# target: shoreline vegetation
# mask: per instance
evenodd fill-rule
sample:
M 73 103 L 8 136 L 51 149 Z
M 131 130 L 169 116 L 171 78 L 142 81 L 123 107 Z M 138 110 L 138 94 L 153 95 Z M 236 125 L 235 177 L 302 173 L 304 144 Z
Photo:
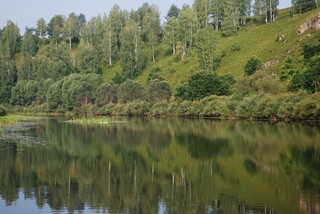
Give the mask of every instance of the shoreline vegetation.
M 306 92 L 301 91 L 298 93 L 289 93 L 278 96 L 274 96 L 267 94 L 262 94 L 247 96 L 241 98 L 236 96 L 210 96 L 198 101 L 181 100 L 177 101 L 171 101 L 151 102 L 143 100 L 137 100 L 126 103 L 109 103 L 102 106 L 91 104 L 83 105 L 70 111 L 66 111 L 62 108 L 56 110 L 50 113 L 47 109 L 47 105 L 15 106 L 7 106 L 7 109 L 10 109 L 9 114 L 39 115 L 42 116 L 48 115 L 53 116 L 59 116 L 59 115 L 75 117 L 77 119 L 68 122 L 75 123 L 92 123 L 91 118 L 102 116 L 155 117 L 157 118 L 166 117 L 177 117 L 184 118 L 242 120 L 253 120 L 270 121 L 274 122 L 281 121 L 289 122 L 296 121 L 309 121 L 320 122 L 320 93 L 315 93 L 308 97 Z M 83 117 L 88 119 L 77 121 Z

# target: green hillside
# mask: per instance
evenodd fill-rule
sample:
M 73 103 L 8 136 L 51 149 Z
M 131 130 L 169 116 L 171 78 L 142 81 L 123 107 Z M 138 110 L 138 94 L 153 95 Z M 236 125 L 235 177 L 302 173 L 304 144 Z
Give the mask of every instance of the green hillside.
M 303 23 L 309 20 L 318 14 L 320 10 L 315 10 L 302 14 L 295 15 L 294 19 L 290 14 L 291 9 L 285 9 L 280 11 L 279 15 L 274 23 L 258 25 L 250 23 L 246 26 L 241 27 L 237 35 L 229 37 L 220 36 L 217 47 L 217 53 L 223 56 L 216 73 L 223 74 L 231 73 L 237 80 L 244 78 L 244 67 L 247 61 L 253 56 L 257 57 L 264 63 L 270 62 L 274 64 L 266 69 L 271 72 L 276 72 L 279 70 L 287 56 L 291 56 L 293 59 L 294 67 L 300 70 L 303 66 L 302 46 L 305 44 L 318 44 L 320 37 L 320 32 L 312 30 L 299 35 L 296 32 L 299 26 Z M 136 80 L 146 86 L 149 72 L 156 67 L 160 68 L 159 75 L 169 82 L 172 88 L 176 89 L 179 84 L 183 83 L 194 73 L 199 71 L 197 55 L 193 49 L 188 57 L 185 61 L 179 60 L 179 55 L 171 56 L 161 56 L 155 63 L 151 63 Z M 122 68 L 118 64 L 109 69 L 104 70 L 105 81 L 110 81 L 117 70 Z M 278 37 L 285 35 L 286 42 L 279 42 Z M 239 51 L 233 51 L 231 47 L 239 47 Z M 160 53 L 162 48 L 160 44 L 158 48 Z M 299 42 L 300 38 L 303 41 Z

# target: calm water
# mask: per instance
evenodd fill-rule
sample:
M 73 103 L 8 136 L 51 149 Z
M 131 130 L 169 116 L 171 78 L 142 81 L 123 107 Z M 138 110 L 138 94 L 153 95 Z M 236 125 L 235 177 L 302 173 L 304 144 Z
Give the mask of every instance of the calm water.
M 0 143 L 0 213 L 173 213 L 320 213 L 320 126 L 314 125 L 271 123 L 246 121 L 222 121 L 175 119 L 115 119 L 107 124 L 87 127 L 66 123 L 58 119 L 42 119 L 1 130 Z

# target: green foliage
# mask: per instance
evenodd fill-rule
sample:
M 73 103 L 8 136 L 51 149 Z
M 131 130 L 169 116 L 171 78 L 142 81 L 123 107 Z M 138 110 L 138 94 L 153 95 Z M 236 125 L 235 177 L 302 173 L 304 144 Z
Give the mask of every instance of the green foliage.
M 215 74 L 211 73 L 199 72 L 201 73 L 195 73 L 195 74 L 191 76 L 187 83 L 179 87 L 177 90 L 176 96 L 181 98 L 184 100 L 192 100 L 201 99 L 208 96 L 212 95 L 216 95 L 221 96 L 230 94 L 230 86 L 234 83 L 234 79 L 231 75 L 219 76 Z
M 303 46 L 303 55 L 305 60 L 311 59 L 313 57 L 320 54 L 320 44 L 316 45 L 311 45 L 307 44 Z
M 244 68 L 245 75 L 248 76 L 249 76 L 255 73 L 255 72 L 261 68 L 261 62 L 258 58 L 254 57 L 253 57 L 249 59 Z
M 57 45 L 61 40 L 61 36 L 59 36 L 63 34 L 64 19 L 62 15 L 55 15 L 50 21 L 48 25 L 48 27 L 47 31 L 53 44 Z
M 13 88 L 16 83 L 17 79 L 17 70 L 16 65 L 14 60 L 4 59 L 3 60 L 0 56 L 0 103 L 9 103 L 11 96 L 11 92 L 12 86 Z
M 79 71 L 83 74 L 87 74 L 92 73 L 101 74 L 102 70 L 100 66 L 100 58 L 99 53 L 96 52 L 93 48 L 89 47 L 87 48 L 82 48 L 79 53 L 78 60 L 79 58 L 79 63 L 78 67 Z
M 300 13 L 300 14 L 311 10 L 317 7 L 318 1 L 312 0 L 293 0 L 292 3 L 292 4 L 294 8 L 296 13 Z
M 147 90 L 147 95 L 149 100 L 158 102 L 161 101 L 167 101 L 171 98 L 172 94 L 170 84 L 169 86 L 168 82 L 159 80 L 160 79 L 155 79 L 150 82 L 148 87 Z
M 224 18 L 221 24 L 222 31 L 225 36 L 230 36 L 236 34 L 238 30 L 239 26 L 240 13 L 239 8 L 235 0 L 225 0 L 224 3 Z
M 21 48 L 21 52 L 26 56 L 35 56 L 38 50 L 38 37 L 34 36 L 32 31 L 27 31 L 24 36 L 22 42 Z
M 151 80 L 158 79 L 164 79 L 158 74 L 161 72 L 161 68 L 156 66 L 157 67 L 154 67 L 150 70 L 148 75 L 147 80 L 148 84 Z
M 142 49 L 142 42 L 139 28 L 137 23 L 132 20 L 129 20 L 126 25 L 122 31 L 120 36 L 121 42 L 121 51 L 122 71 L 122 75 L 124 79 L 132 79 L 138 76 L 144 68 L 146 64 L 146 58 Z
M 118 95 L 119 101 L 121 101 L 123 103 L 131 102 L 135 100 L 144 99 L 145 97 L 145 89 L 135 81 L 128 79 L 130 80 L 127 80 L 123 83 L 120 86 L 118 90 Z
M 239 44 L 233 44 L 230 49 L 232 53 L 233 52 L 237 52 L 241 50 L 241 48 Z
M 53 80 L 49 78 L 50 79 L 42 79 L 40 80 L 38 85 L 37 100 L 41 103 L 45 103 L 46 99 L 46 95 L 49 88 L 54 82 Z
M 34 80 L 34 61 L 31 55 L 27 55 L 23 57 L 23 62 L 20 71 L 18 73 L 18 81 L 25 80 Z
M 301 72 L 296 72 L 292 77 L 289 87 L 289 89 L 293 90 L 304 89 L 312 93 L 316 92 L 320 90 L 320 55 L 317 55 L 310 59 L 304 70 Z
M 35 74 L 37 80 L 50 78 L 56 80 L 57 80 L 70 74 L 74 72 L 75 70 L 75 66 L 72 62 L 68 47 L 65 43 L 62 43 L 58 45 L 49 45 L 44 48 L 40 51 L 40 57 L 36 57 L 36 60 L 34 61 L 35 65 L 35 70 L 36 76 Z
M 273 94 L 279 94 L 284 93 L 287 91 L 286 87 L 278 78 L 268 71 L 262 70 L 261 72 L 257 72 L 252 75 L 241 80 L 236 83 L 234 88 L 233 91 L 237 94 L 244 94 L 244 95 L 260 93 Z
M 14 59 L 16 53 L 18 52 L 20 44 L 20 38 L 19 29 L 12 21 L 8 21 L 1 34 L 1 39 L 0 44 L 3 57 L 7 59 Z
M 62 87 L 65 80 L 63 79 L 61 79 L 50 86 L 47 92 L 46 96 L 46 100 L 47 106 L 49 111 L 52 111 L 56 109 L 63 104 L 63 99 L 61 95 L 62 95 Z
M 117 96 L 119 86 L 112 82 L 108 84 L 103 84 L 96 90 L 95 95 L 95 103 L 99 106 L 107 105 L 109 103 L 117 103 L 118 99 L 118 94 Z
M 7 113 L 7 111 L 5 107 L 1 105 L 0 106 L 0 116 L 5 116 Z
M 205 28 L 200 30 L 197 35 L 196 45 L 199 62 L 199 67 L 204 70 L 209 70 L 207 71 L 215 70 L 219 66 L 220 58 L 216 56 L 216 52 L 217 36 L 212 27 L 207 27 Z
M 35 101 L 38 90 L 38 82 L 31 80 L 27 81 L 21 81 L 16 84 L 12 89 L 11 96 L 11 103 L 15 105 L 29 105 Z
M 170 9 L 169 9 L 165 18 L 168 19 L 173 18 L 177 18 L 179 16 L 180 10 L 174 3 L 173 5 L 171 5 Z

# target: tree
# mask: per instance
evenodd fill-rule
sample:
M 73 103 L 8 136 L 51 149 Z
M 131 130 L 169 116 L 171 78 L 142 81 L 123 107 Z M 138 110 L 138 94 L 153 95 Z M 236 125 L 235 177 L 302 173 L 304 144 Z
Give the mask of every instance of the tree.
M 104 52 L 109 61 L 109 65 L 112 65 L 113 59 L 116 56 L 117 52 L 117 36 L 115 32 L 114 33 L 114 29 L 112 26 L 111 18 L 107 16 L 105 16 L 103 20 L 104 26 L 103 42 L 104 46 Z
M 216 47 L 217 43 L 217 38 L 216 33 L 215 33 L 213 28 L 209 27 L 200 30 L 197 35 L 196 45 L 198 56 L 199 61 L 199 65 L 201 69 L 211 71 L 209 70 L 214 70 L 218 67 L 219 63 L 219 59 L 215 54 Z
M 188 7 L 185 7 L 180 13 L 178 18 L 179 28 L 179 38 L 182 44 L 181 51 L 182 59 L 184 59 L 187 55 L 187 49 L 189 48 L 191 49 L 193 45 L 194 37 L 196 30 L 196 16 L 193 10 Z
M 268 14 L 267 9 L 267 0 L 255 0 L 254 3 L 253 10 L 255 18 L 257 21 L 257 22 L 261 23 L 263 22 L 267 23 L 268 19 L 267 18 Z
M 17 85 L 12 88 L 12 92 L 11 103 L 15 105 L 29 105 L 33 103 L 35 101 L 38 89 L 38 82 L 37 82 L 33 80 L 30 80 L 26 81 L 20 81 Z
M 238 2 L 239 6 L 240 20 L 240 25 L 246 25 L 247 16 L 248 17 L 252 16 L 251 15 L 251 0 L 239 0 Z
M 147 91 L 148 99 L 152 101 L 157 101 L 155 102 L 162 101 L 168 101 L 171 97 L 172 95 L 171 88 L 168 82 L 159 80 L 160 79 L 155 79 L 150 82 Z
M 216 95 L 220 96 L 229 95 L 230 93 L 230 86 L 235 82 L 232 76 L 231 75 L 219 76 L 213 73 L 207 72 L 199 72 L 201 73 L 196 73 L 192 75 L 190 79 L 185 84 L 178 87 L 177 89 L 176 96 L 181 98 L 184 100 L 198 100 L 211 95 Z
M 165 17 L 167 20 L 171 18 L 178 18 L 180 11 L 180 9 L 174 4 L 172 4 L 168 12 L 167 13 L 166 17 Z
M 150 12 L 149 12 L 144 16 L 143 20 L 144 32 L 145 32 L 148 43 L 151 45 L 152 51 L 152 61 L 155 62 L 155 46 L 158 42 L 159 41 L 160 29 L 160 14 L 158 9 L 157 6 L 153 5 L 150 8 Z
M 142 51 L 142 44 L 141 35 L 139 29 L 138 24 L 132 20 L 128 20 L 130 21 L 127 21 L 126 25 L 122 31 L 120 36 L 121 42 L 121 52 L 122 68 L 123 74 L 125 78 L 131 78 L 131 79 L 137 76 L 145 66 L 145 57 Z
M 208 26 L 209 11 L 210 4 L 209 6 L 210 1 L 208 0 L 195 0 L 193 4 L 193 7 L 195 11 L 197 18 L 198 24 L 198 28 L 203 28 Z
M 132 80 L 129 79 L 120 85 L 120 86 L 118 90 L 118 94 L 119 100 L 123 103 L 131 102 L 135 100 L 143 99 L 145 95 L 145 89 L 140 85 L 136 82 Z
M 16 83 L 17 79 L 17 70 L 15 61 L 10 59 L 5 59 L 0 57 L 0 103 L 9 103 L 11 96 L 11 92 L 12 86 L 13 88 Z
M 46 37 L 47 30 L 47 26 L 46 21 L 42 18 L 41 18 L 37 21 L 37 25 L 36 34 L 41 40 L 45 35 Z
M 172 54 L 175 55 L 176 53 L 176 46 L 179 38 L 178 35 L 178 22 L 176 18 L 174 17 L 172 17 L 168 19 L 166 23 L 165 21 L 164 28 L 164 37 L 163 42 L 172 50 Z
M 114 5 L 111 9 L 109 15 L 110 20 L 111 24 L 111 30 L 116 36 L 114 43 L 115 45 L 116 43 L 114 51 L 116 56 L 120 54 L 120 43 L 121 45 L 120 38 L 121 32 L 125 24 L 126 19 L 125 14 L 120 8 L 118 5 Z
M 319 92 L 320 90 L 320 55 L 318 55 L 311 58 L 308 63 L 304 73 L 304 88 L 313 93 L 315 92 Z
M 15 55 L 19 49 L 20 42 L 20 38 L 19 29 L 12 21 L 8 21 L 2 32 L 1 41 L 2 56 L 8 59 L 14 59 L 15 57 Z
M 62 93 L 62 88 L 64 81 L 64 79 L 61 79 L 50 86 L 48 90 L 46 95 L 46 99 L 47 107 L 49 111 L 52 111 L 56 109 L 63 104 Z
M 111 83 L 102 85 L 96 90 L 95 95 L 95 104 L 99 105 L 97 106 L 102 106 L 107 104 L 110 103 L 117 103 L 118 99 L 118 90 L 119 86 L 116 84 L 112 82 Z
M 34 62 L 35 64 L 35 75 L 38 80 L 43 79 L 51 78 L 55 80 L 56 80 L 62 77 L 66 76 L 75 71 L 75 67 L 72 63 L 68 46 L 66 43 L 62 43 L 58 45 L 49 45 L 42 49 L 40 51 Z
M 23 38 L 21 48 L 21 52 L 22 52 L 24 56 L 35 56 L 38 50 L 38 44 L 36 36 L 30 31 L 28 32 L 26 32 Z
M 27 80 L 34 80 L 34 68 L 33 59 L 31 55 L 25 55 L 23 58 L 23 62 L 21 68 L 18 73 L 18 81 Z
M 234 35 L 237 31 L 239 27 L 239 23 L 240 15 L 239 8 L 236 0 L 225 0 L 224 3 L 224 18 L 221 24 L 222 29 L 223 33 L 225 36 L 229 36 Z
M 72 40 L 78 37 L 79 35 L 78 26 L 78 17 L 74 14 L 76 13 L 70 13 L 68 18 L 66 20 L 63 27 L 63 33 L 64 35 L 67 39 L 69 43 L 69 48 L 71 51 Z
M 55 15 L 50 21 L 48 25 L 48 29 L 47 31 L 49 36 L 50 36 L 52 43 L 58 45 L 58 42 L 60 42 L 62 34 L 63 34 L 64 21 L 64 17 L 61 15 Z
M 91 103 L 93 100 L 93 90 L 94 92 L 92 85 L 86 82 L 80 82 L 79 84 L 75 85 L 71 92 L 70 99 L 74 107 L 79 107 L 86 104 Z
M 223 19 L 223 0 L 211 0 L 210 9 L 211 18 L 213 23 L 214 23 L 215 29 L 217 31 L 219 30 L 221 22 Z
M 303 13 L 318 7 L 319 5 L 319 1 L 317 0 L 292 0 L 292 4 L 295 9 L 296 12 L 301 14 L 302 13 Z
M 100 57 L 96 50 L 91 47 L 83 47 L 79 52 L 78 60 L 79 62 L 78 68 L 79 70 L 82 74 L 95 73 L 100 74 L 101 72 L 100 61 Z

